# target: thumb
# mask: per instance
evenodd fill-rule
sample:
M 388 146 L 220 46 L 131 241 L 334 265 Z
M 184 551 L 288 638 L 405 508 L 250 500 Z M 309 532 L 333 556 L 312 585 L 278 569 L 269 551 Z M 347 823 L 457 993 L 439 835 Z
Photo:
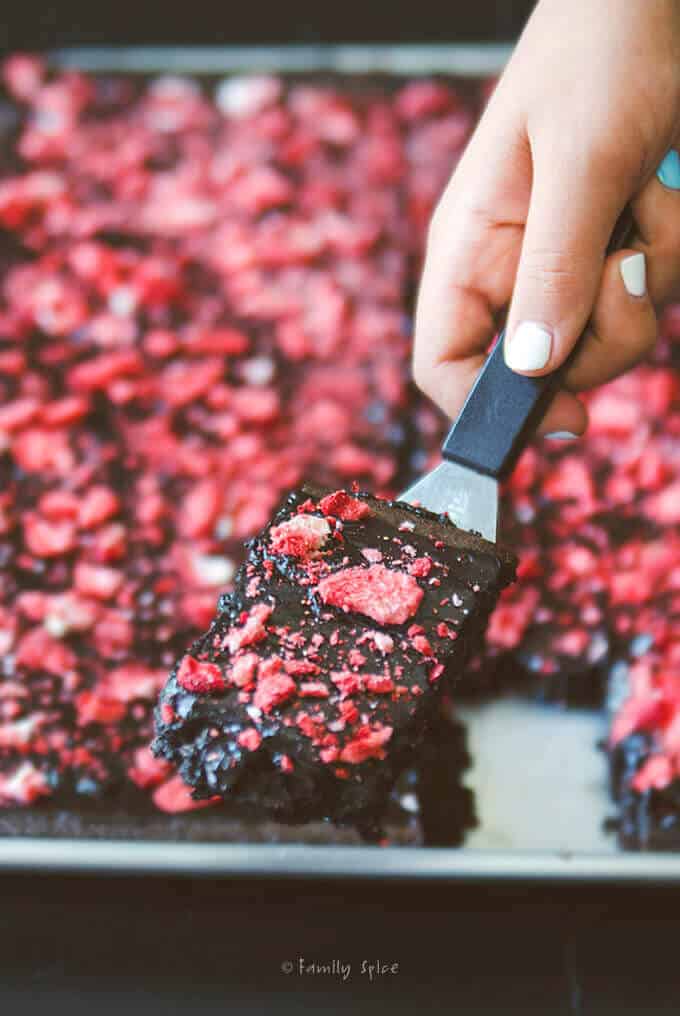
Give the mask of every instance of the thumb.
M 595 302 L 603 269 L 606 250 L 616 219 L 628 196 L 621 172 L 612 172 L 612 160 L 598 172 L 580 153 L 570 159 L 558 159 L 553 149 L 547 156 L 534 155 L 534 174 L 530 204 L 506 332 L 505 359 L 511 369 L 524 374 L 545 374 L 560 366 L 571 351 L 585 327 Z

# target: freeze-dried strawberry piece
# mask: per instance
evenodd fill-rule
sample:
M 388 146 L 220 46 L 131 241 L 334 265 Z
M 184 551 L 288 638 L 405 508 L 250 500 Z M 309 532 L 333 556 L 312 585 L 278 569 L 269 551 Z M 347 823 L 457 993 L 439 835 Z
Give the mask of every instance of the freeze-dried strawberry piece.
M 296 683 L 285 671 L 273 667 L 265 669 L 263 674 L 263 665 L 261 664 L 253 700 L 253 704 L 264 712 L 269 713 L 275 706 L 284 702 L 296 692 Z M 278 661 L 279 667 L 281 667 L 281 661 Z
M 238 687 L 245 687 L 253 681 L 259 661 L 259 657 L 254 653 L 246 653 L 235 658 L 232 664 L 229 674 L 231 681 Z
M 300 683 L 299 691 L 300 697 L 323 698 L 328 697 L 329 693 L 328 689 L 322 681 L 309 681 Z
M 132 764 L 128 770 L 128 775 L 132 782 L 141 789 L 146 790 L 157 786 L 169 777 L 172 771 L 172 766 L 163 760 L 154 757 L 148 746 L 142 746 L 134 751 Z
M 76 564 L 74 571 L 74 585 L 76 590 L 86 596 L 92 596 L 98 599 L 106 600 L 112 598 L 120 589 L 124 580 L 123 573 L 115 569 L 100 565 L 93 565 L 81 561 Z
M 184 349 L 188 352 L 201 355 L 234 356 L 242 355 L 248 350 L 250 343 L 248 336 L 243 332 L 233 328 L 214 328 L 210 329 L 200 329 L 191 333 L 184 341 Z
M 322 498 L 319 504 L 320 509 L 327 515 L 337 517 L 344 521 L 355 521 L 370 515 L 370 508 L 367 503 L 351 496 L 344 491 L 339 490 Z
M 195 485 L 183 500 L 178 520 L 178 524 L 181 532 L 190 539 L 208 535 L 212 530 L 219 516 L 223 499 L 223 491 L 217 481 L 212 478 L 206 478 Z
M 332 672 L 330 676 L 332 681 L 340 691 L 342 698 L 355 694 L 361 687 L 361 679 L 358 674 L 351 671 L 343 671 L 341 672 Z
M 237 741 L 239 745 L 249 751 L 255 751 L 260 746 L 262 738 L 258 730 L 254 727 L 248 727 L 241 731 L 237 737 Z
M 643 793 L 652 789 L 661 790 L 672 782 L 676 775 L 671 759 L 663 755 L 651 755 L 644 763 L 640 769 L 636 772 L 631 781 L 631 787 L 639 793 Z
M 28 472 L 44 473 L 52 470 L 61 475 L 70 473 L 74 464 L 74 456 L 69 443 L 67 435 L 60 431 L 52 431 L 35 428 L 31 428 L 16 435 L 11 446 L 12 454 L 20 466 Z
M 393 679 L 387 675 L 377 674 L 362 675 L 362 682 L 367 691 L 375 693 L 386 694 L 394 691 L 395 685 Z
M 370 617 L 380 624 L 401 624 L 415 614 L 423 597 L 423 591 L 413 577 L 402 572 L 391 570 L 380 564 L 375 564 L 366 569 L 361 567 L 343 569 L 320 581 L 317 592 L 325 604 L 339 607 L 346 611 L 355 611 Z
M 680 523 L 680 481 L 677 481 L 658 493 L 647 498 L 644 504 L 645 512 L 653 519 L 663 525 L 676 525 Z
M 78 517 L 79 525 L 86 529 L 93 528 L 108 520 L 119 511 L 120 501 L 118 497 L 110 488 L 103 486 L 94 486 L 87 490 L 81 503 Z
M 31 762 L 27 760 L 14 769 L 5 774 L 0 774 L 0 803 L 15 805 L 31 805 L 40 798 L 50 796 L 52 792 L 47 776 Z
M 181 408 L 206 395 L 210 390 L 222 377 L 225 369 L 223 360 L 216 358 L 188 362 L 177 361 L 164 368 L 161 375 L 161 389 L 163 397 L 169 406 L 175 409 Z
M 359 764 L 371 758 L 381 759 L 385 757 L 384 745 L 390 740 L 394 729 L 389 725 L 375 724 L 371 727 L 367 724 L 361 726 L 354 737 L 345 744 L 340 753 L 339 760 L 350 764 Z
M 74 524 L 67 519 L 57 520 L 49 520 L 42 518 L 35 512 L 28 512 L 24 517 L 24 536 L 28 550 L 38 557 L 45 558 L 55 557 L 68 553 L 76 546 L 76 530 Z
M 313 515 L 305 514 L 300 514 L 285 522 L 273 527 L 270 531 L 270 543 L 273 554 L 282 554 L 304 559 L 318 551 L 325 543 L 331 532 L 330 526 L 326 520 Z
M 106 676 L 103 683 L 107 693 L 113 698 L 126 704 L 138 699 L 153 700 L 160 690 L 167 676 L 165 671 L 152 669 L 144 664 L 135 662 L 114 668 Z
M 0 407 L 0 431 L 10 432 L 22 428 L 32 421 L 37 415 L 39 408 L 39 404 L 36 399 L 28 398 L 14 400 Z
M 200 694 L 218 693 L 224 691 L 226 687 L 226 683 L 220 669 L 215 665 L 204 661 L 200 661 L 188 654 L 183 657 L 177 672 L 177 681 L 185 690 Z
M 120 722 L 126 713 L 126 704 L 108 696 L 104 690 L 93 689 L 81 692 L 75 699 L 75 703 L 78 725 L 85 726 L 93 723 L 100 724 L 110 724 Z
M 156 789 L 152 795 L 152 799 L 156 807 L 167 814 L 176 814 L 198 810 L 212 806 L 218 802 L 219 798 L 212 798 L 205 800 L 194 800 L 191 796 L 191 788 L 184 783 L 181 776 L 177 775 L 168 780 Z
M 245 646 L 250 645 L 262 640 L 266 635 L 265 623 L 271 614 L 273 609 L 270 605 L 263 603 L 254 605 L 245 617 L 241 626 L 231 628 L 227 634 L 224 645 L 233 653 Z
M 70 425 L 84 418 L 90 410 L 90 404 L 86 397 L 73 395 L 54 401 L 42 407 L 41 416 L 43 423 L 49 427 Z
M 70 369 L 68 379 L 70 386 L 77 390 L 88 392 L 100 389 L 104 390 L 113 381 L 118 378 L 129 374 L 138 375 L 143 371 L 143 361 L 136 350 L 130 349 L 101 354 Z

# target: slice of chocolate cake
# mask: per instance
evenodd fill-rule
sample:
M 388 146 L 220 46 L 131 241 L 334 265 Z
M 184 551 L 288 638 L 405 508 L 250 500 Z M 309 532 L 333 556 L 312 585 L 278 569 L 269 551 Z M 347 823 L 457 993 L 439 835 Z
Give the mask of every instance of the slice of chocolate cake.
M 389 791 L 427 738 L 443 685 L 456 676 L 480 641 L 499 593 L 514 577 L 514 558 L 491 544 L 422 509 L 370 497 L 306 487 L 290 495 L 274 519 L 250 545 L 248 557 L 209 631 L 177 662 L 156 710 L 155 753 L 174 763 L 196 799 L 235 798 L 278 820 L 297 822 L 326 818 L 376 832 Z

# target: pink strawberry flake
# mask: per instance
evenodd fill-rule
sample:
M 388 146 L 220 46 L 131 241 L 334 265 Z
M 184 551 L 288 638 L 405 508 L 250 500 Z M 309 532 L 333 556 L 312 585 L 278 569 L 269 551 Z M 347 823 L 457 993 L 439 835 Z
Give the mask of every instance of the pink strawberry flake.
M 265 623 L 271 614 L 273 609 L 270 605 L 263 603 L 254 605 L 248 613 L 241 627 L 234 627 L 230 628 L 225 638 L 225 646 L 231 653 L 235 653 L 241 648 L 258 642 L 266 637 Z
M 7 805 L 29 805 L 42 797 L 49 796 L 52 792 L 46 775 L 30 761 L 25 761 L 13 770 L 7 773 L 0 774 L 0 803 Z
M 290 698 L 296 691 L 296 682 L 281 669 L 281 662 L 277 657 L 263 662 L 260 665 L 256 688 L 252 703 L 264 712 L 269 713 L 275 707 Z
M 362 681 L 364 686 L 367 691 L 375 693 L 391 693 L 395 687 L 393 680 L 389 676 L 376 674 L 370 674 L 362 676 Z
M 324 683 L 319 681 L 314 682 L 305 682 L 301 683 L 299 693 L 301 697 L 307 697 L 324 698 L 328 697 L 329 693 L 328 689 Z
M 675 773 L 672 762 L 668 757 L 661 755 L 651 755 L 644 763 L 631 780 L 631 786 L 640 794 L 653 789 L 661 790 L 673 781 Z
M 361 681 L 358 675 L 350 671 L 345 671 L 341 672 L 331 672 L 331 680 L 341 692 L 341 697 L 345 698 L 359 691 L 361 686 Z
M 224 691 L 227 685 L 220 670 L 216 665 L 196 659 L 188 654 L 183 657 L 177 672 L 177 682 L 186 690 L 193 693 L 205 694 Z
M 367 503 L 351 496 L 344 491 L 338 490 L 321 499 L 319 506 L 325 515 L 339 518 L 343 521 L 356 521 L 370 515 L 370 508 Z
M 380 624 L 401 624 L 415 614 L 423 597 L 423 591 L 413 577 L 402 572 L 392 571 L 379 563 L 366 568 L 354 567 L 340 570 L 322 580 L 318 586 L 319 595 L 325 604 L 364 614 Z
M 272 528 L 270 532 L 270 545 L 273 553 L 287 555 L 303 559 L 315 554 L 325 543 L 331 532 L 328 522 L 324 519 L 309 514 L 299 514 L 291 519 Z
M 222 799 L 218 797 L 203 800 L 194 800 L 191 795 L 191 788 L 185 784 L 180 775 L 176 775 L 158 787 L 152 796 L 153 801 L 157 808 L 165 813 L 174 814 L 198 810 L 212 806 Z
M 242 688 L 246 687 L 253 681 L 257 668 L 259 660 L 257 654 L 251 652 L 236 657 L 233 661 L 229 672 L 229 676 L 233 684 Z
M 132 765 L 128 770 L 128 777 L 141 789 L 148 789 L 162 783 L 170 774 L 173 768 L 171 764 L 163 760 L 155 758 L 152 754 L 148 746 L 142 746 L 134 752 Z
M 237 737 L 237 741 L 239 745 L 249 751 L 255 751 L 260 746 L 262 739 L 261 735 L 255 727 L 248 727 L 241 731 Z
M 385 755 L 384 746 L 392 736 L 393 728 L 387 725 L 375 724 L 372 728 L 368 725 L 361 726 L 353 738 L 344 745 L 339 756 L 340 761 L 352 764 L 360 764 L 370 758 L 383 759 Z

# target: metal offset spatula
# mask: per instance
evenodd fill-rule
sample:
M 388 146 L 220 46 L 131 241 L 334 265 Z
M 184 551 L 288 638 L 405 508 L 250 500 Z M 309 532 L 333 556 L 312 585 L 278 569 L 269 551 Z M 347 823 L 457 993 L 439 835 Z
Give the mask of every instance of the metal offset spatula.
M 498 481 L 509 473 L 545 412 L 558 386 L 562 369 L 541 377 L 529 377 L 515 373 L 504 363 L 502 332 L 442 446 L 443 462 L 405 491 L 398 500 L 420 505 L 438 514 L 447 514 L 459 528 L 474 532 L 495 543 L 497 539 L 498 517 Z M 629 241 L 634 224 L 630 212 L 626 209 L 616 224 L 607 253 L 620 249 Z

